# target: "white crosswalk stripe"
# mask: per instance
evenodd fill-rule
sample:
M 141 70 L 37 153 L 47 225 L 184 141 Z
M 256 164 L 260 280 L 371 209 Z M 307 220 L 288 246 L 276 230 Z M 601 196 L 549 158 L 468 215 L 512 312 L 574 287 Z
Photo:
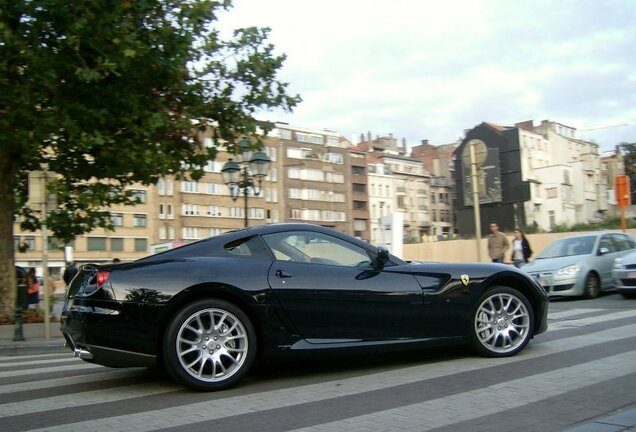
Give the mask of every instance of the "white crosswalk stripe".
M 68 420 L 63 423 L 29 430 L 27 421 L 23 430 L 58 432 L 91 431 L 147 431 L 173 427 L 283 408 L 291 409 L 302 404 L 315 403 L 371 392 L 394 389 L 411 383 L 453 376 L 460 373 L 475 372 L 494 366 L 512 365 L 573 350 L 615 343 L 619 345 L 636 335 L 636 309 L 610 310 L 595 308 L 582 308 L 551 313 L 548 335 L 569 329 L 591 330 L 584 333 L 541 342 L 541 334 L 521 354 L 511 358 L 491 359 L 466 355 L 441 361 L 429 360 L 416 365 L 385 368 L 378 372 L 366 372 L 360 375 L 323 380 L 316 383 L 295 383 L 293 388 L 282 388 L 215 398 L 158 409 L 144 409 L 125 415 L 112 414 L 83 421 L 73 421 L 73 411 L 97 404 L 107 404 L 164 394 L 184 392 L 183 388 L 169 381 L 152 381 L 136 384 L 128 383 L 125 379 L 142 376 L 148 372 L 136 369 L 113 370 L 71 359 L 43 355 L 0 358 L 0 395 L 9 395 L 21 391 L 34 391 L 90 383 L 95 383 L 93 390 L 71 390 L 67 393 L 43 397 L 35 396 L 28 401 L 9 401 L 0 404 L 0 419 L 31 415 L 47 417 L 47 412 L 68 409 Z M 571 365 L 555 364 L 552 370 L 531 374 L 478 389 L 470 389 L 447 396 L 304 427 L 295 430 L 305 432 L 343 430 L 390 430 L 396 427 L 395 418 L 406 418 L 418 424 L 420 430 L 451 425 L 481 416 L 502 413 L 529 403 L 573 391 L 582 386 L 600 383 L 636 373 L 636 351 L 627 351 Z M 44 379 L 22 383 L 3 383 L 3 379 L 26 377 L 36 373 L 45 375 L 53 372 L 66 372 L 70 377 Z M 123 379 L 124 384 L 100 389 L 100 383 L 112 379 Z M 609 329 L 595 330 L 590 326 L 620 321 Z M 459 413 L 448 415 L 448 407 L 463 407 Z M 400 425 L 405 431 L 409 425 Z

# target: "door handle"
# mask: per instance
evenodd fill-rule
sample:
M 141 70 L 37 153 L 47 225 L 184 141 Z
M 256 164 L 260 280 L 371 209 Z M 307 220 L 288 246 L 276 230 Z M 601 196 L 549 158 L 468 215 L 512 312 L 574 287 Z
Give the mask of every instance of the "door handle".
M 275 273 L 278 278 L 287 278 L 292 277 L 292 274 L 285 271 L 279 270 L 277 270 L 276 273 Z

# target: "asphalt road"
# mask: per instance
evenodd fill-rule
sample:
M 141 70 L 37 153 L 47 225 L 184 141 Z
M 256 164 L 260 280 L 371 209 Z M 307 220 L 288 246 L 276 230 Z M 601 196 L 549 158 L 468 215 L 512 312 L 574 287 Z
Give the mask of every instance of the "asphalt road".
M 188 391 L 157 373 L 142 369 L 110 369 L 85 363 L 63 351 L 0 356 L 0 432 L 39 430 L 67 432 L 109 431 L 288 431 L 564 431 L 582 425 L 597 417 L 633 406 L 636 401 L 636 302 L 613 294 L 594 300 L 553 300 L 550 305 L 549 331 L 536 337 L 522 354 L 509 359 L 485 359 L 460 349 L 428 350 L 367 356 L 327 358 L 261 365 L 236 388 L 216 393 L 199 393 Z

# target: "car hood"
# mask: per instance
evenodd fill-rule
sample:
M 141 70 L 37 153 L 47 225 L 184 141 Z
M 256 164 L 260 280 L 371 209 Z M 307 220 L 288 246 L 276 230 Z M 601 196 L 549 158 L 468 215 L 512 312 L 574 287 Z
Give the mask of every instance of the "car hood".
M 578 263 L 590 256 L 588 255 L 572 255 L 574 256 L 569 256 L 550 258 L 546 258 L 536 259 L 532 262 L 521 267 L 522 270 L 526 272 L 544 272 L 555 271 L 564 267 Z

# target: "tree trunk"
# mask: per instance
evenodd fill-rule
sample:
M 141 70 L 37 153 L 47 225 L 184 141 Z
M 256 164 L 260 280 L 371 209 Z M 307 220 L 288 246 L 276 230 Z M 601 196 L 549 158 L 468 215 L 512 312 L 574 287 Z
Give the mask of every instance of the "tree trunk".
M 12 162 L 0 154 L 0 315 L 13 315 L 16 299 L 17 288 L 16 273 L 14 265 L 14 241 L 13 237 L 14 223 L 15 191 L 14 192 L 15 170 Z

